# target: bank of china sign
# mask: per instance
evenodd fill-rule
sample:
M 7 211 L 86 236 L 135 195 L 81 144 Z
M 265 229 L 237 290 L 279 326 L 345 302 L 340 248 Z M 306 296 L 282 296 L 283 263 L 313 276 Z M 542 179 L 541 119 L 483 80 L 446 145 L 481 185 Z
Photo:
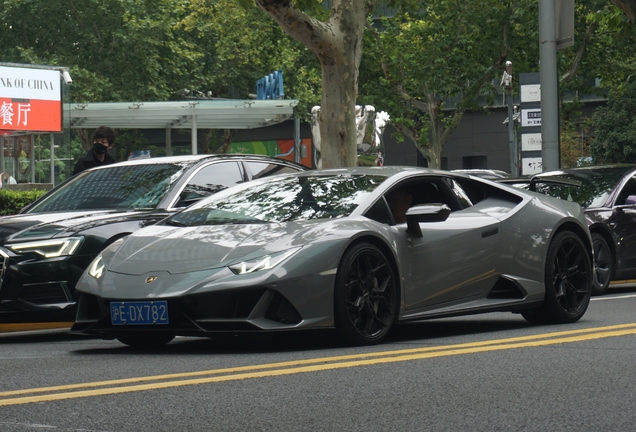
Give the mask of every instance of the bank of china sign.
M 60 132 L 62 128 L 62 123 L 60 75 L 59 71 L 35 69 L 6 67 L 0 67 L 0 130 L 43 132 Z

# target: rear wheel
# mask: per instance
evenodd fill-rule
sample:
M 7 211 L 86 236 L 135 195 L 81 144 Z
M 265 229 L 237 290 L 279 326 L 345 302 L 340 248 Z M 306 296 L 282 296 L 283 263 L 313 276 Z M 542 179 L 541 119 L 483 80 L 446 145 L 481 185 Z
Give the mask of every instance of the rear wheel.
M 570 323 L 578 321 L 584 314 L 589 304 L 592 289 L 593 275 L 591 260 L 585 246 L 578 236 L 571 232 L 565 231 L 556 235 L 548 249 L 545 272 L 545 286 L 546 290 L 544 304 L 538 308 L 522 312 L 525 319 L 532 323 Z
M 155 348 L 163 346 L 167 344 L 175 338 L 175 336 L 170 334 L 145 334 L 141 335 L 125 335 L 117 336 L 117 340 L 124 344 L 128 345 L 132 347 L 141 348 Z
M 369 243 L 360 243 L 347 250 L 341 259 L 336 278 L 334 294 L 334 308 L 336 329 L 345 340 L 356 345 L 364 345 L 378 343 L 385 338 L 391 328 L 396 316 L 397 306 L 397 289 L 393 271 L 389 262 L 380 249 Z
M 612 255 L 608 244 L 602 235 L 596 233 L 592 234 L 594 254 L 594 260 L 595 276 L 592 291 L 592 295 L 601 295 L 605 294 L 610 284 L 613 272 L 612 263 Z

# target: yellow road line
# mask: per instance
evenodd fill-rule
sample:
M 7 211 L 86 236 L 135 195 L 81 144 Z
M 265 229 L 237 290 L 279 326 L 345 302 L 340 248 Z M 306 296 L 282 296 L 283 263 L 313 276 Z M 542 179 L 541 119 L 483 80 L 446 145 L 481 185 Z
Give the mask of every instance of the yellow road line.
M 634 279 L 630 280 L 615 280 L 610 282 L 610 286 L 614 285 L 631 284 L 636 283 L 636 280 L 632 280 Z
M 224 374 L 256 370 L 277 368 L 320 363 L 334 362 L 375 357 L 396 356 L 413 353 L 437 351 L 494 345 L 524 341 L 559 337 L 571 335 L 636 327 L 636 323 L 626 324 L 549 333 L 511 338 L 431 347 L 365 353 L 331 357 L 326 357 L 266 364 L 245 366 L 212 370 L 190 372 L 131 378 L 47 387 L 0 392 L 0 397 L 34 393 L 40 393 L 91 387 L 110 386 L 148 381 L 155 381 L 215 374 Z
M 54 322 L 50 323 L 20 323 L 4 324 L 0 324 L 0 333 L 25 331 L 46 330 L 69 328 L 73 325 L 73 322 Z
M 0 406 L 12 405 L 133 392 L 246 379 L 278 376 L 398 362 L 466 354 L 551 345 L 630 335 L 636 335 L 636 323 L 611 326 L 497 340 L 434 347 L 320 358 L 214 370 L 107 381 L 12 391 L 0 393 L 0 397 L 68 390 L 79 388 L 111 386 L 104 388 L 80 391 L 73 391 L 33 396 L 0 399 Z M 111 387 L 116 385 L 155 380 L 162 380 L 216 374 L 224 374 L 218 376 L 134 385 L 121 387 Z

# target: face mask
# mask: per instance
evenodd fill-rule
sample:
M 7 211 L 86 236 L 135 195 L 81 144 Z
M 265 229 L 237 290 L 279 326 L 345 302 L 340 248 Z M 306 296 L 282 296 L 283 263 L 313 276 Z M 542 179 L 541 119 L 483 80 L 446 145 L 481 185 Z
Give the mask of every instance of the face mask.
M 93 146 L 93 150 L 95 154 L 102 155 L 106 154 L 108 149 L 108 148 L 100 144 L 94 144 Z

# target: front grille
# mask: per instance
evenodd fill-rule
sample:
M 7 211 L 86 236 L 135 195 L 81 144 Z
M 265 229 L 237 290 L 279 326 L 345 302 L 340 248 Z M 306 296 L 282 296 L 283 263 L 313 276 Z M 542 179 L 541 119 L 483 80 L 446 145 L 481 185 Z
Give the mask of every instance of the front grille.
M 9 258 L 7 254 L 5 253 L 0 249 L 0 287 L 1 289 L 6 269 L 7 264 L 8 266 L 8 260 Z
M 155 327 L 162 331 L 168 331 L 178 335 L 196 335 L 202 332 L 247 332 L 261 330 L 258 326 L 248 320 L 261 317 L 284 324 L 298 324 L 303 319 L 290 302 L 279 293 L 263 288 L 242 289 L 205 293 L 177 298 L 166 298 L 168 305 L 169 325 Z M 102 298 L 82 292 L 79 299 L 75 329 L 80 332 L 85 331 L 95 334 L 107 334 L 111 332 L 132 332 L 141 327 L 133 325 L 119 326 L 111 325 L 110 304 L 114 301 L 144 301 L 140 299 L 119 300 Z M 143 326 L 143 332 L 154 327 Z
M 21 289 L 19 298 L 25 301 L 35 304 L 46 304 L 65 303 L 74 301 L 73 297 L 65 282 L 49 282 L 51 283 L 34 284 L 24 285 Z

